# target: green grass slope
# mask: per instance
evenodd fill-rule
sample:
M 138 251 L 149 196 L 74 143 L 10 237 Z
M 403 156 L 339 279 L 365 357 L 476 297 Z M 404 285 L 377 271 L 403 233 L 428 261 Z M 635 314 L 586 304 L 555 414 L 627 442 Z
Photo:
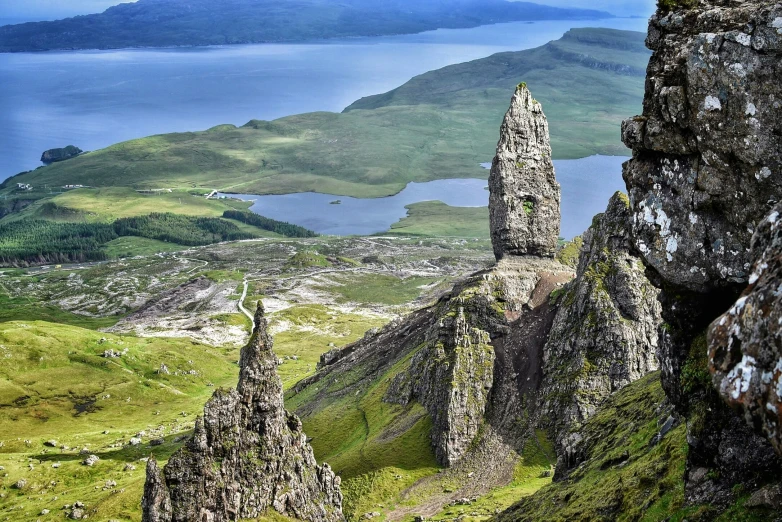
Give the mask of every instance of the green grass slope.
M 424 74 L 389 92 L 359 100 L 347 108 L 346 112 L 393 107 L 435 107 L 448 112 L 470 115 L 474 140 L 470 145 L 475 146 L 486 135 L 494 137 L 488 145 L 496 146 L 496 131 L 507 108 L 508 94 L 523 79 L 542 104 L 549 121 L 554 159 L 573 159 L 595 154 L 626 155 L 627 151 L 619 139 L 621 121 L 634 111 L 643 96 L 645 70 L 650 53 L 644 46 L 644 33 L 604 29 L 570 29 L 561 39 L 529 51 L 501 53 L 482 59 L 451 66 Z M 493 155 L 493 149 L 483 153 L 487 162 Z
M 394 234 L 420 236 L 482 238 L 489 238 L 489 218 L 488 207 L 452 207 L 439 201 L 430 201 L 407 205 L 408 215 L 396 223 L 392 225 L 390 232 Z
M 138 520 L 140 516 L 140 498 L 144 480 L 144 458 L 152 454 L 165 461 L 179 444 L 178 437 L 189 432 L 194 418 L 216 386 L 233 386 L 237 377 L 237 350 L 223 350 L 180 339 L 159 339 L 109 335 L 72 326 L 42 322 L 8 322 L 0 325 L 0 464 L 4 469 L 0 476 L 0 517 L 12 520 L 35 520 L 44 508 L 61 517 L 62 506 L 79 501 L 86 503 L 92 519 Z M 84 448 L 101 459 L 92 467 L 81 464 L 86 457 L 79 452 Z M 141 445 L 129 445 L 130 438 L 145 430 Z M 106 349 L 121 353 L 120 357 L 104 358 Z M 169 374 L 157 373 L 162 363 L 169 368 Z M 157 438 L 163 439 L 162 444 L 153 446 L 149 442 Z M 49 440 L 57 441 L 54 448 L 44 445 Z M 26 480 L 25 486 L 16 487 L 19 480 Z
M 498 130 L 515 84 L 525 80 L 544 105 L 550 121 L 555 159 L 576 158 L 596 154 L 626 154 L 619 138 L 620 121 L 627 115 L 634 113 L 643 96 L 643 70 L 650 54 L 643 47 L 644 34 L 598 29 L 571 30 L 563 39 L 532 50 L 501 54 L 427 73 L 384 95 L 358 101 L 341 114 L 314 113 L 291 116 L 270 122 L 252 121 L 242 127 L 222 126 L 208 131 L 160 135 L 122 143 L 12 178 L 4 184 L 0 195 L 22 196 L 13 192 L 17 182 L 39 187 L 78 184 L 94 187 L 130 187 L 136 189 L 195 189 L 242 193 L 279 194 L 307 191 L 362 197 L 381 197 L 399 192 L 407 183 L 446 178 L 486 177 L 486 171 L 478 166 L 494 155 Z M 65 207 L 71 197 L 63 196 Z
M 665 396 L 660 384 L 659 373 L 653 373 L 627 386 L 609 399 L 579 431 L 587 441 L 585 462 L 574 470 L 566 480 L 553 483 L 527 498 L 497 518 L 500 522 L 592 520 L 664 520 L 681 510 L 684 499 L 683 479 L 686 453 L 686 427 L 682 424 L 669 433 L 659 444 L 651 446 L 650 441 L 659 431 L 659 406 L 665 402 Z

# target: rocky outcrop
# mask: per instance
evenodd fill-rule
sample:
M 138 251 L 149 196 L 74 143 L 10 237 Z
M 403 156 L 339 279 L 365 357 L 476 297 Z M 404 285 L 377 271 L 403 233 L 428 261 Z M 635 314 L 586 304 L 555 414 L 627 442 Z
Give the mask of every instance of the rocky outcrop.
M 768 437 L 778 454 L 782 454 L 782 204 L 779 204 L 760 224 L 753 239 L 752 253 L 755 260 L 749 280 L 750 285 L 731 309 L 712 324 L 709 334 L 709 364 L 715 386 L 723 399 L 730 405 L 742 411 L 747 422 Z
M 751 260 L 747 250 L 755 227 L 782 195 L 782 64 L 782 6 L 775 0 L 749 2 L 713 0 L 699 2 L 696 8 L 679 8 L 670 12 L 660 11 L 651 19 L 647 44 L 654 52 L 649 66 L 643 115 L 623 123 L 623 140 L 635 153 L 624 174 L 632 204 L 634 240 L 648 262 L 666 281 L 700 293 L 747 282 Z
M 625 165 L 624 176 L 630 197 L 633 241 L 660 292 L 664 324 L 660 332 L 660 360 L 662 385 L 677 411 L 687 418 L 689 447 L 685 491 L 690 502 L 724 507 L 734 500 L 737 483 L 750 491 L 759 484 L 779 477 L 780 463 L 769 446 L 724 405 L 712 388 L 707 366 L 706 331 L 710 323 L 733 304 L 751 275 L 752 254 L 749 250 L 752 234 L 782 194 L 782 85 L 778 80 L 782 75 L 782 4 L 767 0 L 757 1 L 701 0 L 697 2 L 665 2 L 651 19 L 647 44 L 653 51 L 648 70 L 643 115 L 623 122 L 623 140 L 633 151 L 633 159 Z
M 507 447 L 522 446 L 526 434 L 519 432 L 517 419 L 529 415 L 539 383 L 543 346 L 554 317 L 555 309 L 549 302 L 548 295 L 573 277 L 572 271 L 551 259 L 529 258 L 507 258 L 489 270 L 475 274 L 455 288 L 436 305 L 425 339 L 414 356 L 408 370 L 396 376 L 383 400 L 404 405 L 416 400 L 426 408 L 433 420 L 431 437 L 436 456 L 442 464 L 450 466 L 460 461 L 481 436 L 497 434 L 506 441 Z
M 415 398 L 429 411 L 433 421 L 432 436 L 433 447 L 439 463 L 450 466 L 462 457 L 482 427 L 489 394 L 493 384 L 494 355 L 488 332 L 472 327 L 468 322 L 463 311 L 460 307 L 454 316 L 447 316 L 440 321 L 438 337 L 430 341 L 414 356 L 408 371 L 401 373 L 395 378 L 385 396 L 385 401 L 405 405 Z
M 56 148 L 45 151 L 42 155 L 40 161 L 46 164 L 62 161 L 75 157 L 84 152 L 77 147 L 70 145 L 63 148 Z
M 241 351 L 239 384 L 235 391 L 218 390 L 206 405 L 203 418 L 197 420 L 193 438 L 169 460 L 162 472 L 153 459 L 149 460 L 143 501 L 143 522 L 216 522 L 258 518 L 270 510 L 305 521 L 327 522 L 344 520 L 341 509 L 342 496 L 339 487 L 340 481 L 326 464 L 318 466 L 304 435 L 299 418 L 284 410 L 281 380 L 276 372 L 277 362 L 260 302 L 255 317 L 255 330 L 248 345 Z
M 498 260 L 507 255 L 521 256 L 525 255 L 553 257 L 556 251 L 560 227 L 560 187 L 556 180 L 552 160 L 547 120 L 539 103 L 532 96 L 525 84 L 519 84 L 502 125 L 500 138 L 489 176 L 491 237 L 495 255 Z
M 656 349 L 658 342 L 657 330 L 662 322 L 656 288 L 646 278 L 643 264 L 632 247 L 629 235 L 629 204 L 625 195 L 617 192 L 610 201 L 605 213 L 597 216 L 584 236 L 576 278 L 558 293 L 559 307 L 544 351 L 540 414 L 543 424 L 548 426 L 558 447 L 558 454 L 563 461 L 557 468 L 557 474 L 564 473 L 572 461 L 567 454 L 568 443 L 561 438 L 585 422 L 608 396 L 630 383 L 657 369 Z

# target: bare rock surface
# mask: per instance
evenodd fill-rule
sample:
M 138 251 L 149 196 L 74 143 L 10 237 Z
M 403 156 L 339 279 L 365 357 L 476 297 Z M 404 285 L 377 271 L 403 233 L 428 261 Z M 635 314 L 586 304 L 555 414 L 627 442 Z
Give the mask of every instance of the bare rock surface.
M 576 278 L 559 295 L 559 308 L 545 347 L 541 391 L 541 421 L 550 427 L 561 456 L 565 458 L 567 442 L 562 438 L 589 419 L 605 399 L 618 390 L 658 368 L 656 353 L 658 342 L 658 329 L 662 322 L 660 305 L 657 299 L 658 290 L 646 278 L 641 260 L 633 250 L 629 234 L 629 205 L 625 194 L 618 193 L 612 197 L 604 214 L 596 216 L 591 227 L 584 235 Z M 567 465 L 557 466 L 557 473 L 565 472 Z
M 678 413 L 687 419 L 689 449 L 685 477 L 687 501 L 694 504 L 710 504 L 720 511 L 735 501 L 739 484 L 749 493 L 765 483 L 779 480 L 782 464 L 764 438 L 727 407 L 711 385 L 706 334 L 710 324 L 734 304 L 752 276 L 751 238 L 782 195 L 782 32 L 782 4 L 775 0 L 701 0 L 663 3 L 650 21 L 647 46 L 654 51 L 648 68 L 643 114 L 623 122 L 623 140 L 634 152 L 624 171 L 632 211 L 631 236 L 647 267 L 648 275 L 659 288 L 664 324 L 660 331 L 659 354 L 663 389 Z M 738 374 L 743 356 L 737 342 L 729 355 L 719 348 L 710 355 L 716 383 L 734 404 L 732 385 L 725 384 L 725 376 Z M 759 429 L 761 419 L 746 412 Z
M 491 236 L 496 259 L 501 259 L 507 255 L 525 255 L 553 257 L 556 251 L 560 227 L 560 187 L 556 180 L 552 159 L 547 120 L 540 104 L 532 96 L 525 84 L 519 84 L 501 128 L 500 138 L 492 165 L 489 179 Z
M 782 454 L 782 349 L 782 204 L 776 207 L 760 224 L 753 240 L 752 251 L 755 260 L 749 281 L 750 285 L 731 309 L 712 324 L 709 334 L 709 362 L 714 384 L 723 399 L 730 405 L 742 411 L 748 424 L 763 432 L 770 440 L 777 453 Z
M 624 173 L 632 205 L 634 242 L 647 261 L 667 281 L 699 293 L 748 281 L 751 259 L 747 249 L 756 226 L 782 196 L 782 52 L 782 5 L 775 0 L 747 1 L 710 0 L 698 2 L 697 7 L 666 11 L 662 8 L 651 18 L 647 43 L 654 53 L 649 65 L 643 115 L 623 122 L 623 140 L 635 152 Z
M 143 503 L 143 522 L 215 522 L 257 518 L 270 510 L 305 521 L 322 522 L 342 521 L 340 482 L 327 464 L 318 466 L 298 418 L 284 410 L 281 380 L 276 372 L 277 362 L 261 304 L 255 315 L 256 329 L 250 341 L 241 351 L 239 384 L 236 390 L 217 390 L 206 405 L 203 418 L 197 420 L 193 438 L 169 460 L 162 472 L 153 459 L 149 459 Z

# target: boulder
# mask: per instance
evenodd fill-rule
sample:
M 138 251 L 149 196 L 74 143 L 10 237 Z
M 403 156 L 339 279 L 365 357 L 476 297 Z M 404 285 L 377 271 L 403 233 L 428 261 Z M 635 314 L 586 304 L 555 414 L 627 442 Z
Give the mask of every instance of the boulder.
M 80 149 L 72 145 L 61 148 L 49 149 L 42 154 L 40 161 L 46 164 L 62 161 L 75 157 L 84 152 Z

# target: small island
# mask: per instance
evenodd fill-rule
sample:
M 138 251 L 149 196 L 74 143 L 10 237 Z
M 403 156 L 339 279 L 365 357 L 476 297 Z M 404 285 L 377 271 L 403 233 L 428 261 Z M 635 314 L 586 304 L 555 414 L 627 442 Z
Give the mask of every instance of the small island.
M 340 200 L 335 200 L 330 202 L 331 205 L 341 205 L 342 203 L 342 201 Z
M 49 164 L 73 158 L 83 153 L 81 149 L 72 145 L 68 145 L 67 147 L 61 148 L 50 149 L 44 152 L 41 157 L 41 163 Z

